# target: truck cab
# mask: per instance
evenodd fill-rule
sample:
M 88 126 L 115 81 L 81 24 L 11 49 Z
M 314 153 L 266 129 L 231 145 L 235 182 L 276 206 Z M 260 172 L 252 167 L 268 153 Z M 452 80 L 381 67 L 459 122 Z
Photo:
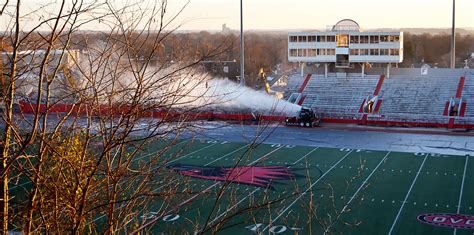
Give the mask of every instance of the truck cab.
M 287 117 L 285 120 L 285 124 L 288 126 L 294 126 L 298 125 L 302 127 L 311 127 L 318 126 L 320 122 L 320 119 L 316 117 L 315 113 L 314 112 L 311 108 L 302 107 L 300 111 L 298 112 L 298 116 L 294 117 Z

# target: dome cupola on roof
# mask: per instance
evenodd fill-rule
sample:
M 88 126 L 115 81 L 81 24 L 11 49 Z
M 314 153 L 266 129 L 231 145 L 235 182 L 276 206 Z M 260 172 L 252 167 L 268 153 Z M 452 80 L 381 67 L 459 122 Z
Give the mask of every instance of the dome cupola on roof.
M 355 31 L 360 32 L 360 27 L 358 23 L 351 19 L 343 19 L 338 22 L 332 27 L 332 31 Z

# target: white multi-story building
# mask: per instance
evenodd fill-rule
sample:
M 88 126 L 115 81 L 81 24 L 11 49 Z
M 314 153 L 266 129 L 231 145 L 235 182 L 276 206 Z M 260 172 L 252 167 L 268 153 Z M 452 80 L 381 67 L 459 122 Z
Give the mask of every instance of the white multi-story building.
M 291 32 L 288 36 L 288 60 L 291 62 L 299 62 L 320 64 L 324 64 L 326 71 L 328 66 L 332 65 L 336 68 L 353 68 L 355 64 L 360 64 L 363 70 L 366 63 L 373 64 L 386 64 L 388 68 L 393 64 L 401 63 L 403 60 L 403 32 L 363 32 L 355 21 L 349 19 L 345 19 L 340 21 L 329 30 L 324 32 Z

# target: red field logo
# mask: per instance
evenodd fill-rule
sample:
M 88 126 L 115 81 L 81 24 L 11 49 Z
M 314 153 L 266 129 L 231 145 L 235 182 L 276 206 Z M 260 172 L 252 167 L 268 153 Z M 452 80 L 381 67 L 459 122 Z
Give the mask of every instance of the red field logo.
M 237 167 L 209 166 L 200 166 L 185 164 L 176 164 L 168 167 L 180 174 L 195 178 L 218 181 L 227 181 L 232 183 L 249 185 L 253 186 L 273 189 L 272 184 L 277 183 L 280 181 L 291 180 L 302 177 L 300 175 L 296 174 L 289 168 L 285 166 L 241 166 Z
M 422 222 L 430 225 L 448 227 L 462 229 L 474 229 L 474 216 L 470 215 L 455 214 L 445 213 L 429 213 L 427 214 L 422 214 L 417 216 L 417 219 Z

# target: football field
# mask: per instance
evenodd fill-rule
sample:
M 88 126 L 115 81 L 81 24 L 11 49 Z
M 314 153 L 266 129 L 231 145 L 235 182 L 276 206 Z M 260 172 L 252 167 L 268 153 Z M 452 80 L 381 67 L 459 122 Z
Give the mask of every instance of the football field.
M 474 234 L 474 158 L 467 156 L 456 156 L 422 153 L 385 152 L 360 149 L 344 149 L 313 146 L 300 146 L 276 144 L 252 144 L 210 140 L 182 140 L 171 148 L 164 150 L 165 142 L 158 141 L 148 145 L 134 163 L 138 166 L 159 154 L 163 157 L 155 168 L 165 169 L 166 174 L 158 175 L 151 185 L 153 193 L 174 195 L 170 197 L 157 197 L 146 202 L 134 217 L 124 221 L 119 233 L 127 233 L 142 226 L 142 231 L 152 234 L 193 234 L 197 232 L 225 234 L 442 234 Z M 99 228 L 106 220 L 105 215 L 97 215 L 90 221 Z M 12 185 L 12 194 L 18 189 Z M 19 181 L 23 186 L 29 182 Z
M 155 200 L 139 217 L 128 222 L 147 224 L 145 230 L 154 234 L 192 234 L 196 231 L 213 232 L 228 234 L 320 234 L 324 233 L 361 234 L 474 234 L 474 160 L 467 156 L 452 156 L 423 153 L 411 153 L 372 151 L 360 149 L 342 149 L 274 144 L 261 144 L 252 146 L 242 143 L 197 140 L 175 146 L 166 153 L 171 157 L 166 164 L 175 176 L 156 185 L 156 191 L 169 190 L 184 192 L 167 201 Z M 145 156 L 151 157 L 161 147 L 149 147 Z

